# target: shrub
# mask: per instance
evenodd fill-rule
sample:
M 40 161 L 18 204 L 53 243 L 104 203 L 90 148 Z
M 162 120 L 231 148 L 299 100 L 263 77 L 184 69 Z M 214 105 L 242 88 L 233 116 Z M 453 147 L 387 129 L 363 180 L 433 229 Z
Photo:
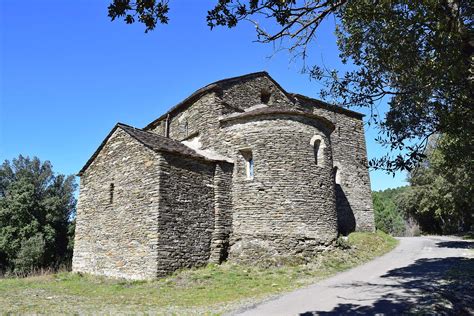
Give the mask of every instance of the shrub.
M 373 199 L 374 213 L 376 229 L 380 230 L 395 236 L 403 236 L 405 233 L 405 221 L 401 213 L 398 209 L 396 205 L 391 198 L 391 196 L 387 198 L 383 192 L 373 192 Z
M 14 271 L 17 274 L 24 275 L 31 271 L 35 270 L 42 266 L 44 260 L 45 250 L 45 241 L 42 234 L 39 233 L 28 239 L 21 242 L 21 248 L 16 257 L 13 261 L 15 266 Z

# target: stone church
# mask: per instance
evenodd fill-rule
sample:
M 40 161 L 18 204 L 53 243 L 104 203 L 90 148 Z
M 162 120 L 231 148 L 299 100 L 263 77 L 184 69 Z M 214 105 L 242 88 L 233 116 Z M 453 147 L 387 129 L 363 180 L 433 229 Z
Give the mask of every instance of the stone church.
M 287 92 L 264 71 L 215 82 L 200 89 L 143 128 L 135 128 L 118 122 L 79 173 L 80 183 L 73 264 L 73 271 L 135 279 L 149 279 L 168 274 L 177 269 L 257 256 L 263 252 L 276 256 L 297 255 L 310 256 L 332 245 L 337 237 L 355 231 L 374 231 L 374 224 L 362 114 L 301 95 Z

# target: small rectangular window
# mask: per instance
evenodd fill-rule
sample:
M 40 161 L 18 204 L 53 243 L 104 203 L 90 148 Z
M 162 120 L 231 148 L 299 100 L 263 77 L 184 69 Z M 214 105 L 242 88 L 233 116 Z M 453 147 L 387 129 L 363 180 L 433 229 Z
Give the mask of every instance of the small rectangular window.
M 113 204 L 114 194 L 114 185 L 115 184 L 111 183 L 109 189 L 109 204 Z
M 188 137 L 189 135 L 189 125 L 187 119 L 184 124 L 184 131 L 185 137 Z
M 254 161 L 252 153 L 253 152 L 249 149 L 242 149 L 244 150 L 240 150 L 240 152 L 245 162 L 245 175 L 247 179 L 253 179 L 254 177 Z
M 248 179 L 252 179 L 254 176 L 254 162 L 253 158 L 249 158 L 251 159 L 247 160 L 247 177 Z

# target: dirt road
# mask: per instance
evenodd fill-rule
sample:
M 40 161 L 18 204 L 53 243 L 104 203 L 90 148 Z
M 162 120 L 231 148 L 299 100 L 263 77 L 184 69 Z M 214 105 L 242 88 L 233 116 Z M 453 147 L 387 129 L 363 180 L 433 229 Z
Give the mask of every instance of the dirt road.
M 474 242 L 469 242 L 453 237 L 431 236 L 423 237 L 400 238 L 400 245 L 391 252 L 364 265 L 342 273 L 306 288 L 295 291 L 246 309 L 238 311 L 234 315 L 372 315 L 376 314 L 389 315 L 398 315 L 404 312 L 413 311 L 431 312 L 438 314 L 469 314 L 473 311 L 468 307 L 472 302 L 472 294 L 466 294 L 466 291 L 472 291 L 471 285 L 462 283 L 464 277 L 458 277 L 459 281 L 452 282 L 452 271 L 465 271 L 474 267 Z

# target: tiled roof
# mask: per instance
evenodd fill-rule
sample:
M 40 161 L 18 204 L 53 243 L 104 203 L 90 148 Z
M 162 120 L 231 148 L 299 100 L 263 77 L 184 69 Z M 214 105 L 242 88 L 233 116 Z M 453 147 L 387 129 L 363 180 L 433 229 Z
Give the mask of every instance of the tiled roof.
M 110 137 L 116 130 L 118 128 L 120 128 L 128 134 L 146 147 L 154 151 L 163 151 L 202 160 L 213 161 L 220 161 L 222 159 L 212 158 L 198 153 L 194 150 L 178 141 L 146 131 L 121 123 L 117 123 L 115 126 L 84 166 L 77 175 L 81 176 L 98 155 Z M 228 161 L 223 159 L 223 161 Z
M 234 81 L 238 81 L 250 79 L 260 77 L 266 77 L 270 79 L 277 87 L 291 99 L 291 95 L 286 92 L 266 71 L 262 71 L 244 75 L 220 80 L 207 85 L 197 90 L 184 100 L 173 107 L 168 111 L 152 122 L 145 127 L 144 130 L 152 128 L 161 120 L 165 118 L 168 114 L 172 114 L 183 110 L 189 105 L 191 104 L 202 96 L 212 91 L 217 91 L 221 89 L 223 84 L 228 84 Z
M 316 99 L 310 97 L 295 93 L 290 93 L 290 94 L 296 101 L 303 100 L 308 101 L 314 104 L 318 107 L 332 111 L 342 113 L 351 116 L 359 118 L 363 118 L 365 115 L 361 113 L 347 109 L 337 105 L 332 104 Z
M 282 114 L 299 116 L 303 116 L 315 119 L 323 123 L 328 129 L 332 131 L 335 127 L 333 123 L 327 119 L 318 115 L 311 113 L 285 107 L 259 107 L 250 111 L 235 113 L 219 118 L 222 122 L 235 120 L 244 118 L 253 117 L 264 115 L 273 115 Z
M 362 118 L 364 115 L 360 113 L 346 109 L 336 105 L 329 104 L 325 102 L 295 93 L 290 93 L 281 87 L 279 83 L 272 78 L 266 71 L 262 71 L 220 80 L 207 85 L 197 90 L 181 102 L 171 108 L 171 109 L 149 124 L 143 129 L 146 130 L 153 128 L 160 121 L 164 119 L 169 115 L 182 111 L 187 107 L 204 95 L 212 91 L 218 91 L 222 89 L 222 85 L 231 83 L 237 81 L 245 80 L 260 77 L 266 77 L 272 81 L 288 98 L 294 102 L 297 102 L 297 99 L 305 99 L 315 104 L 320 107 L 333 111 L 346 114 L 355 117 Z

